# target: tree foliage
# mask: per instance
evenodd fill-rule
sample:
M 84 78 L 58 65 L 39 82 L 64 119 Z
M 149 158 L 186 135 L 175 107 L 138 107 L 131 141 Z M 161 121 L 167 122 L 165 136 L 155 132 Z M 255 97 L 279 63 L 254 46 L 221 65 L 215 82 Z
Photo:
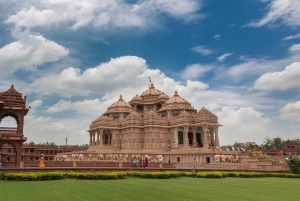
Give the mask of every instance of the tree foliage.
M 287 163 L 291 171 L 295 174 L 300 174 L 300 159 L 298 158 L 293 158 L 295 159 L 288 160 Z
M 270 150 L 272 147 L 276 147 L 277 149 L 281 149 L 285 141 L 280 138 L 282 137 L 271 138 L 267 137 L 263 143 L 265 144 L 263 145 L 265 149 L 266 148 L 268 150 Z

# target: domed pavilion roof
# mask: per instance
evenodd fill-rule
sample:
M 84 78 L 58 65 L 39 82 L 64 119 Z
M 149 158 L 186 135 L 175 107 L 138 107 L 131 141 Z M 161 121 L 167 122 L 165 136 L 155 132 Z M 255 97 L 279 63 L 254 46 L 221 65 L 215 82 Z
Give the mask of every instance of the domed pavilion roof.
M 122 97 L 122 95 L 120 95 L 120 97 L 118 101 L 112 104 L 104 114 L 117 113 L 130 113 L 134 111 L 131 105 L 123 100 Z
M 164 93 L 160 95 L 159 94 L 158 99 L 162 101 L 166 101 L 170 99 L 168 95 Z
M 195 116 L 195 120 L 197 120 L 203 122 L 207 122 L 218 123 L 218 117 L 214 114 L 212 113 L 207 109 L 203 107 L 202 109 L 197 112 Z
M 157 98 L 162 94 L 164 93 L 156 89 L 155 88 L 153 83 L 151 83 L 151 85 L 149 89 L 145 91 L 141 94 L 141 98 L 145 99 L 146 98 L 153 98 L 153 97 Z
M 196 111 L 192 105 L 186 100 L 178 95 L 178 93 L 176 89 L 174 96 L 165 102 L 162 107 L 159 111 L 159 112 L 173 109 L 177 109 L 188 110 L 188 111 L 192 110 L 196 112 Z
M 138 95 L 137 95 L 133 97 L 129 103 L 131 104 L 138 103 L 142 102 L 142 98 Z

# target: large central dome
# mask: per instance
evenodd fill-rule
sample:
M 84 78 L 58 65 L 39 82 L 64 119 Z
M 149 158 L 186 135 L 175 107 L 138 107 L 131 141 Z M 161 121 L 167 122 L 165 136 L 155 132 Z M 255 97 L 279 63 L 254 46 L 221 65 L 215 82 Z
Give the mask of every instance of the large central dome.
M 157 98 L 162 94 L 164 93 L 156 89 L 155 88 L 153 83 L 152 82 L 150 88 L 142 93 L 141 96 L 143 99 L 152 98 Z

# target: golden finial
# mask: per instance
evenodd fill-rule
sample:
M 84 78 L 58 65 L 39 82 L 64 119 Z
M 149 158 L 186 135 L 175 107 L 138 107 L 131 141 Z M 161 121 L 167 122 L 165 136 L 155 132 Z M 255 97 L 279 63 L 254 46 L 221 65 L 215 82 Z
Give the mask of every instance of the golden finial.
M 119 96 L 120 100 L 122 99 L 122 95 Z
M 154 87 L 154 83 L 152 81 L 151 83 L 151 87 Z
M 178 91 L 176 89 L 174 93 L 176 94 L 174 95 L 178 95 Z

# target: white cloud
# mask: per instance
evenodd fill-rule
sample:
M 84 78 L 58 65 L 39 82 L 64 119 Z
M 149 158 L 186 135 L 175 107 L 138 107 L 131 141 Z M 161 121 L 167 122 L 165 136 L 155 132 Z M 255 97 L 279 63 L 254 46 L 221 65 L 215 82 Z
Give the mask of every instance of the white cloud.
M 207 48 L 209 47 L 203 46 L 196 46 L 192 48 L 191 49 L 191 50 L 203 55 L 206 56 L 216 53 L 216 50 L 212 49 Z
M 286 119 L 292 121 L 300 121 L 300 101 L 296 101 L 298 102 L 289 103 L 282 108 L 280 110 L 281 113 L 280 118 L 282 119 Z
M 224 73 L 220 73 L 219 72 L 218 77 L 229 77 L 227 76 L 233 77 L 235 81 L 239 81 L 242 77 L 247 76 L 247 77 L 252 76 L 259 76 L 264 73 L 272 71 L 275 71 L 282 70 L 283 67 L 289 65 L 294 62 L 298 62 L 300 57 L 300 52 L 296 52 L 285 58 L 281 59 L 259 58 L 252 58 L 246 57 L 245 62 L 241 63 L 225 69 L 220 69 Z
M 289 36 L 282 38 L 283 41 L 288 40 L 299 38 L 300 38 L 300 33 L 298 33 L 298 34 L 290 36 Z
M 93 99 L 95 100 L 90 100 L 78 101 L 74 102 L 61 100 L 47 109 L 47 112 L 52 113 L 58 113 L 66 111 L 75 111 L 80 114 L 94 115 L 98 115 L 98 117 L 105 108 L 105 104 L 104 104 L 98 99 Z
M 285 70 L 277 72 L 270 73 L 266 73 L 259 78 L 255 81 L 254 86 L 255 89 L 268 90 L 283 90 L 300 87 L 300 79 L 299 81 L 300 73 L 300 62 L 295 62 L 285 68 Z
M 264 140 L 263 139 L 266 135 L 266 126 L 272 121 L 266 117 L 260 112 L 255 110 L 251 107 L 242 107 L 238 109 L 233 109 L 229 107 L 223 107 L 222 111 L 215 113 L 219 118 L 219 122 L 225 126 L 220 128 L 219 135 L 220 141 L 222 145 L 232 144 L 232 138 L 239 142 L 260 141 Z
M 69 53 L 68 49 L 54 42 L 47 39 L 40 35 L 30 35 L 24 36 L 23 34 L 22 38 L 15 42 L 9 43 L 11 44 L 6 45 L 0 49 L 0 68 L 2 76 L 3 75 L 11 74 L 19 69 L 30 70 L 35 70 L 37 66 L 47 62 L 54 62 L 68 55 Z
M 200 90 L 204 90 L 210 87 L 209 86 L 209 85 L 205 83 L 198 81 L 193 81 L 187 80 L 187 88 Z
M 28 104 L 28 106 L 29 106 L 33 109 L 37 108 L 41 106 L 42 106 L 43 102 L 43 101 L 39 99 L 37 100 L 36 100 Z
M 300 44 L 296 44 L 292 45 L 289 49 L 289 51 L 293 52 L 298 51 L 300 50 Z
M 218 61 L 222 62 L 226 60 L 227 58 L 228 57 L 232 55 L 233 53 L 232 51 L 231 53 L 227 53 L 222 55 L 218 57 L 217 58 Z
M 141 79 L 144 79 L 148 76 L 140 74 L 147 69 L 146 62 L 144 59 L 138 57 L 132 56 L 125 56 L 123 57 L 115 58 L 106 63 L 103 63 L 96 67 L 87 69 L 83 72 L 78 68 L 69 67 L 58 74 L 54 74 L 49 76 L 42 77 L 37 79 L 32 83 L 30 84 L 30 88 L 35 89 L 34 92 L 46 95 L 55 94 L 59 94 L 62 96 L 67 96 L 79 95 L 84 96 L 91 93 L 104 93 L 108 91 L 111 91 L 126 87 L 139 85 Z
M 166 14 L 173 18 L 184 20 L 192 20 L 201 17 L 196 12 L 201 8 L 201 1 L 193 0 L 183 0 L 175 2 L 171 0 L 157 0 L 139 1 L 138 4 L 132 4 L 122 0 L 92 0 L 88 1 L 76 0 L 63 0 L 59 1 L 49 0 L 44 0 L 38 5 L 33 6 L 29 8 L 25 8 L 12 15 L 7 18 L 6 23 L 12 23 L 19 27 L 26 27 L 30 28 L 40 26 L 44 26 L 64 24 L 70 24 L 70 27 L 75 30 L 89 25 L 96 27 L 108 28 L 109 27 L 146 27 L 158 21 L 158 16 L 162 14 Z
M 93 117 L 86 118 L 83 116 L 78 117 L 62 118 L 57 118 L 38 116 L 28 114 L 25 118 L 24 132 L 26 137 L 28 138 L 27 142 L 33 141 L 36 143 L 55 142 L 60 145 L 65 144 L 65 138 L 68 137 L 68 144 L 88 144 L 89 140 L 87 131 L 89 125 L 93 119 Z
M 299 26 L 300 24 L 300 1 L 296 0 L 272 0 L 268 5 L 267 7 L 269 11 L 268 12 L 263 18 L 256 22 L 253 22 L 246 25 L 246 26 L 255 27 L 260 27 L 268 24 L 271 25 L 275 23 L 279 20 L 281 19 L 283 23 L 287 26 Z
M 211 71 L 213 68 L 212 66 L 206 65 L 197 64 L 194 64 L 187 66 L 181 74 L 181 77 L 184 79 L 194 79 L 198 78 L 202 76 L 207 72 Z
M 216 40 L 219 40 L 222 36 L 220 34 L 216 34 L 213 38 Z

